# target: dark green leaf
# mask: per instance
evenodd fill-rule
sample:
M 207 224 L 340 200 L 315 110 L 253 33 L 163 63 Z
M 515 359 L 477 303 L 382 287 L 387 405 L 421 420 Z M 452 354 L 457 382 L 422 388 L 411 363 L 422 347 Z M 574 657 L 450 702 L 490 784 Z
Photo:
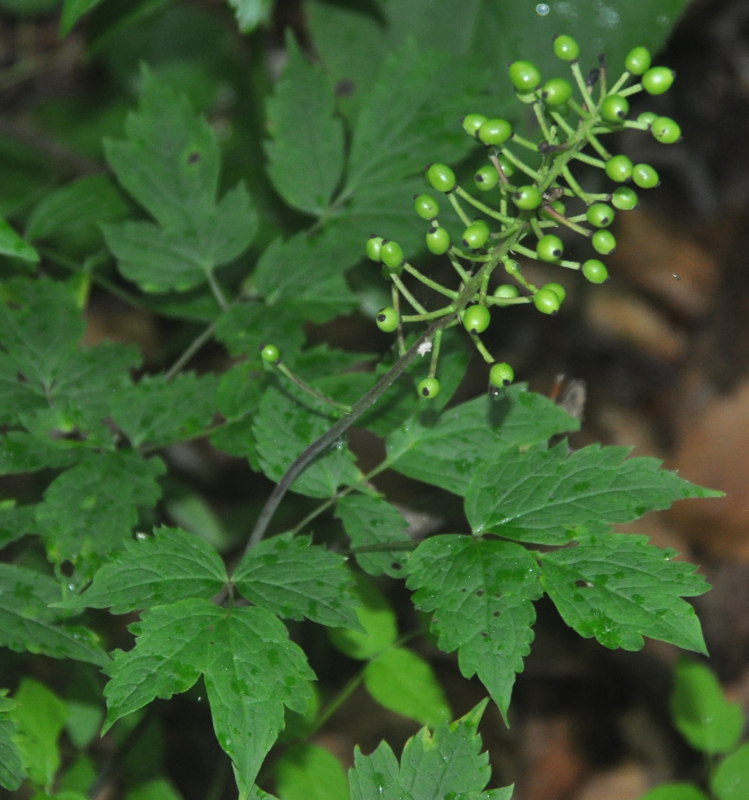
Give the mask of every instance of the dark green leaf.
M 749 742 L 745 742 L 735 751 L 727 756 L 718 766 L 713 774 L 711 782 L 711 788 L 716 800 L 743 800 L 746 794 L 749 772 Z
M 661 468 L 661 462 L 652 458 L 626 458 L 629 448 L 592 445 L 571 453 L 563 442 L 549 450 L 538 449 L 527 452 L 511 449 L 486 459 L 481 467 L 475 471 L 466 495 L 465 510 L 474 534 L 491 532 L 520 541 L 557 545 L 569 542 L 579 527 L 630 522 L 653 510 L 668 508 L 675 500 L 693 497 L 716 497 L 721 493 L 693 485 L 672 472 Z
M 0 786 L 11 791 L 18 788 L 26 775 L 20 752 L 15 740 L 17 735 L 17 727 L 10 714 L 16 702 L 5 697 L 7 689 L 0 689 Z
M 232 576 L 232 581 L 238 590 L 247 600 L 284 618 L 297 619 L 307 618 L 324 625 L 356 627 L 355 600 L 352 590 L 351 573 L 345 568 L 345 558 L 311 542 L 311 537 L 286 533 L 261 541 L 244 556 Z
M 518 544 L 493 540 L 479 540 L 472 537 L 445 534 L 422 541 L 408 562 L 408 587 L 415 591 L 413 601 L 417 608 L 433 613 L 429 629 L 438 636 L 439 647 L 446 652 L 458 651 L 458 662 L 462 674 L 467 678 L 477 674 L 504 715 L 507 711 L 516 673 L 522 671 L 524 658 L 529 652 L 535 618 L 534 602 L 542 593 L 537 566 L 532 555 Z
M 301 744 L 288 749 L 274 765 L 274 772 L 276 789 L 283 800 L 349 800 L 348 785 L 343 767 L 339 759 L 326 749 L 315 744 Z
M 165 604 L 192 597 L 211 598 L 221 590 L 227 579 L 223 563 L 213 548 L 198 536 L 179 529 L 159 527 L 152 536 L 139 535 L 125 544 L 124 550 L 97 571 L 90 587 L 81 595 L 74 596 L 61 605 L 66 608 L 110 608 L 112 613 L 119 614 Z
M 63 8 L 60 23 L 60 36 L 66 36 L 81 16 L 101 3 L 103 0 L 64 0 Z
M 40 257 L 36 250 L 17 233 L 13 229 L 5 220 L 0 219 L 0 254 L 33 263 L 37 263 Z
M 643 636 L 672 643 L 679 647 L 704 653 L 705 647 L 699 622 L 693 608 L 682 597 L 703 594 L 708 588 L 703 577 L 695 573 L 695 565 L 674 560 L 675 551 L 662 549 L 649 544 L 647 538 L 639 535 L 606 533 L 602 535 L 582 535 L 576 545 L 542 554 L 542 584 L 566 623 L 584 637 L 594 637 L 605 647 L 638 650 L 644 645 Z

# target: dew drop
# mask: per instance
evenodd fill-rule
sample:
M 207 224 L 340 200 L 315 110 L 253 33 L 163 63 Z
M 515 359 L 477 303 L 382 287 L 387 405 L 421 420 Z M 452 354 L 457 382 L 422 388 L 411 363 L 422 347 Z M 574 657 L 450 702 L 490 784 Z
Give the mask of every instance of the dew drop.
M 548 4 L 544 3 L 538 3 L 535 8 L 536 13 L 540 16 L 547 16 L 550 12 L 550 8 Z

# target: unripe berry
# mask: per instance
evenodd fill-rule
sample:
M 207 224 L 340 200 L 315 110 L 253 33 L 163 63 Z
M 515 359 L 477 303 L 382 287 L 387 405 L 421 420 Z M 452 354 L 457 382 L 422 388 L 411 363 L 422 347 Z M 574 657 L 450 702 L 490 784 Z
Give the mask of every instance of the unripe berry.
M 608 229 L 601 229 L 594 232 L 591 238 L 591 243 L 594 250 L 599 253 L 605 255 L 612 253 L 616 248 L 617 243 L 614 235 Z
M 568 35 L 557 35 L 553 41 L 553 47 L 556 57 L 567 62 L 572 62 L 578 59 L 580 50 L 578 42 L 572 37 Z
M 426 175 L 427 180 L 434 190 L 447 193 L 452 190 L 456 184 L 456 178 L 454 172 L 449 166 L 439 163 L 434 163 L 427 168 Z
M 668 117 L 661 116 L 653 120 L 651 124 L 651 131 L 654 138 L 659 142 L 665 144 L 670 144 L 677 143 L 681 138 L 681 129 L 677 122 Z
M 525 93 L 530 92 L 537 88 L 541 81 L 541 75 L 536 65 L 531 62 L 524 60 L 519 60 L 512 63 L 508 69 L 510 80 L 517 91 Z
M 558 312 L 560 305 L 560 301 L 558 295 L 553 289 L 541 288 L 533 295 L 533 302 L 536 309 L 545 314 L 553 315 Z
M 514 371 L 511 365 L 505 362 L 499 362 L 492 365 L 489 375 L 489 384 L 498 388 L 511 384 L 514 379 Z
M 462 237 L 462 242 L 465 247 L 472 249 L 477 249 L 483 247 L 489 239 L 490 231 L 488 224 L 483 220 L 476 220 L 464 230 Z
M 538 241 L 536 251 L 538 258 L 543 261 L 550 262 L 557 261 L 563 255 L 563 244 L 561 239 L 557 236 L 553 234 L 548 234 L 541 237 Z
M 513 131 L 511 123 L 506 120 L 499 118 L 493 118 L 485 121 L 478 130 L 477 137 L 481 142 L 487 145 L 491 145 L 500 146 L 511 138 Z
M 633 75 L 642 75 L 651 66 L 651 55 L 648 49 L 642 46 L 638 46 L 629 51 L 625 59 L 625 69 Z
M 582 272 L 585 278 L 590 282 L 594 284 L 601 284 L 608 280 L 609 276 L 608 271 L 604 263 L 597 259 L 587 259 L 582 266 Z
M 513 201 L 518 208 L 522 210 L 532 210 L 538 207 L 541 203 L 543 198 L 541 193 L 537 187 L 533 185 L 526 185 L 518 188 L 513 196 Z
M 426 194 L 421 194 L 414 198 L 414 209 L 417 214 L 424 219 L 431 220 L 438 216 L 439 212 L 439 205 L 435 199 L 431 196 Z
M 479 334 L 484 332 L 489 326 L 491 318 L 489 309 L 483 305 L 474 305 L 466 308 L 463 313 L 462 318 L 463 325 L 468 332 L 474 334 Z
M 659 185 L 660 181 L 658 173 L 650 164 L 640 163 L 633 167 L 632 179 L 635 184 L 641 188 L 648 189 L 653 188 Z
M 425 398 L 434 398 L 440 393 L 440 382 L 435 378 L 425 378 L 418 384 L 417 389 L 419 395 Z
M 643 74 L 641 79 L 642 85 L 646 92 L 652 95 L 659 95 L 665 93 L 671 86 L 675 77 L 674 71 L 666 67 L 652 67 Z
M 474 177 L 474 183 L 477 188 L 482 191 L 489 191 L 497 185 L 499 178 L 496 168 L 492 165 L 484 165 L 475 172 Z
M 431 227 L 425 236 L 426 245 L 429 251 L 435 255 L 443 255 L 450 249 L 451 243 L 450 236 L 447 230 L 441 226 Z
M 384 240 L 379 236 L 373 234 L 368 237 L 366 244 L 366 248 L 365 248 L 367 256 L 373 261 L 378 262 L 381 260 L 381 247 Z
M 384 265 L 390 269 L 395 270 L 399 268 L 403 264 L 404 258 L 402 248 L 396 241 L 383 241 L 380 250 L 380 259 Z
M 621 121 L 628 115 L 630 106 L 627 98 L 616 94 L 606 96 L 601 105 L 600 110 L 601 117 L 606 121 L 612 123 L 616 123 Z
M 563 78 L 552 78 L 544 84 L 541 95 L 543 100 L 548 106 L 555 107 L 563 105 L 571 98 L 573 91 L 572 86 L 569 81 Z
M 631 210 L 637 207 L 639 200 L 638 196 L 634 189 L 628 186 L 620 186 L 611 194 L 611 202 L 614 207 L 620 210 Z
M 475 137 L 480 127 L 487 120 L 486 116 L 482 114 L 473 113 L 465 116 L 462 120 L 462 125 L 465 131 L 471 136 Z
M 612 180 L 616 182 L 624 182 L 628 180 L 632 177 L 633 165 L 631 160 L 625 155 L 614 155 L 605 163 L 605 171 L 607 176 Z
M 376 323 L 379 329 L 388 333 L 395 331 L 397 329 L 399 322 L 399 316 L 395 309 L 391 307 L 385 307 L 376 313 Z

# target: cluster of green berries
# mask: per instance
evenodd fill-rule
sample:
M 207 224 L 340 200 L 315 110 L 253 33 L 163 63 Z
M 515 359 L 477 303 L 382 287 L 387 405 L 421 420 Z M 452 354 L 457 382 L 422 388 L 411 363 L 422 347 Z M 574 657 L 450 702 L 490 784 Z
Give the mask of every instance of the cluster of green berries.
M 511 365 L 496 361 L 479 338 L 490 327 L 493 309 L 527 302 L 543 314 L 556 314 L 567 297 L 563 285 L 554 281 L 537 287 L 524 276 L 518 256 L 578 271 L 592 284 L 604 283 L 610 277 L 604 259 L 615 250 L 617 242 L 611 227 L 618 213 L 638 206 L 638 190 L 654 188 L 659 182 L 658 172 L 648 163 L 634 163 L 627 155 L 609 152 L 600 141 L 602 136 L 628 127 L 650 132 L 657 142 L 670 145 L 681 140 L 681 130 L 675 120 L 649 112 L 630 118 L 630 97 L 640 92 L 658 96 L 669 89 L 675 77 L 671 69 L 653 65 L 649 50 L 637 46 L 626 55 L 623 73 L 610 83 L 604 61 L 585 76 L 579 66 L 580 46 L 571 36 L 561 35 L 553 39 L 554 54 L 570 68 L 570 78 L 553 77 L 545 81 L 536 65 L 526 60 L 513 61 L 507 72 L 518 99 L 531 107 L 540 128 L 540 141 L 531 141 L 517 133 L 509 120 L 471 112 L 461 119 L 464 131 L 486 148 L 487 162 L 472 175 L 473 194 L 461 186 L 452 167 L 441 163 L 429 164 L 424 174 L 431 191 L 414 198 L 414 212 L 428 223 L 424 241 L 430 254 L 447 257 L 457 274 L 457 286 L 441 286 L 407 261 L 399 243 L 373 234 L 366 243 L 366 256 L 381 264 L 383 275 L 391 283 L 392 303 L 376 314 L 376 325 L 385 333 L 398 333 L 399 346 L 403 350 L 402 324 L 429 321 L 449 315 L 449 325 L 462 325 L 488 364 L 490 386 L 498 389 L 514 380 Z M 571 167 L 580 163 L 600 169 L 615 186 L 608 192 L 588 193 L 577 181 Z M 426 309 L 412 294 L 403 280 L 407 275 L 440 293 L 446 303 L 435 309 Z M 593 252 L 582 262 L 565 258 L 566 232 L 584 236 Z M 440 391 L 436 374 L 439 343 L 435 342 L 429 374 L 417 387 L 420 396 L 433 397 Z M 458 237 L 443 223 L 441 194 L 463 225 Z M 490 277 L 499 269 L 510 278 L 490 290 Z M 410 306 L 408 313 L 401 311 L 402 300 Z

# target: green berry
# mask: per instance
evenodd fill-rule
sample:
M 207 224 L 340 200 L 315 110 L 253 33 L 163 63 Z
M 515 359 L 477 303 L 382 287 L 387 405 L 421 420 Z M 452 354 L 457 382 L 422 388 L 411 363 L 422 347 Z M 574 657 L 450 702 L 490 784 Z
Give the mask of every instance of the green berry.
M 373 234 L 368 237 L 365 249 L 366 254 L 372 261 L 379 262 L 381 259 L 381 247 L 384 240 L 379 236 Z
M 518 188 L 513 195 L 513 201 L 518 208 L 522 210 L 532 210 L 538 207 L 541 203 L 543 198 L 539 189 L 533 185 L 525 185 Z
M 642 85 L 646 92 L 652 95 L 659 95 L 664 93 L 669 90 L 675 77 L 674 71 L 666 67 L 650 67 L 642 76 L 641 81 Z
M 631 160 L 625 155 L 614 155 L 606 162 L 605 169 L 606 175 L 612 180 L 616 182 L 624 182 L 628 180 L 632 177 L 633 165 Z
M 414 198 L 414 209 L 419 216 L 427 220 L 431 220 L 438 216 L 439 212 L 439 205 L 435 199 L 431 196 L 426 194 L 421 194 Z
M 608 280 L 609 276 L 608 271 L 604 263 L 596 259 L 587 259 L 582 265 L 582 271 L 583 275 L 590 283 L 597 284 L 601 284 Z
M 465 247 L 472 249 L 477 249 L 483 247 L 489 239 L 490 231 L 488 224 L 483 220 L 476 220 L 464 230 L 462 237 L 462 242 Z
M 653 120 L 651 124 L 651 131 L 654 138 L 659 142 L 665 144 L 670 144 L 677 143 L 681 138 L 681 129 L 677 122 L 668 117 L 661 116 Z
M 560 301 L 558 295 L 553 289 L 542 288 L 537 290 L 533 297 L 533 302 L 537 310 L 545 314 L 553 315 L 558 312 L 560 305 Z
M 557 296 L 560 305 L 563 303 L 566 296 L 566 289 L 560 284 L 555 282 L 551 282 L 546 284 L 541 288 L 544 290 L 548 290 L 554 292 Z
M 454 172 L 449 166 L 439 163 L 434 163 L 427 168 L 426 175 L 427 180 L 434 190 L 448 193 L 456 186 L 456 178 Z
M 552 78 L 545 83 L 542 89 L 541 95 L 543 100 L 548 106 L 555 107 L 563 105 L 571 98 L 573 91 L 572 86 L 569 81 L 563 78 Z
M 657 113 L 650 111 L 644 111 L 639 114 L 637 118 L 637 122 L 646 124 L 648 127 L 652 125 L 653 121 L 658 117 Z
M 627 98 L 617 94 L 613 94 L 606 97 L 601 104 L 600 109 L 601 116 L 606 122 L 613 123 L 621 122 L 626 117 L 629 112 L 630 106 Z
M 651 64 L 651 55 L 648 49 L 642 46 L 638 46 L 631 49 L 625 58 L 625 69 L 633 75 L 641 75 L 649 69 Z
M 270 364 L 277 364 L 280 360 L 280 352 L 278 347 L 273 344 L 264 344 L 259 348 L 261 357 L 262 360 Z
M 517 91 L 525 93 L 531 92 L 537 88 L 541 81 L 541 75 L 536 65 L 531 62 L 524 60 L 519 60 L 510 64 L 508 71 L 511 82 Z
M 392 270 L 397 270 L 402 266 L 404 259 L 403 252 L 401 246 L 395 241 L 386 240 L 381 244 L 380 251 L 380 259 L 385 266 Z
M 614 235 L 608 229 L 601 229 L 594 232 L 591 238 L 591 243 L 594 250 L 599 253 L 605 255 L 612 253 L 616 248 L 617 243 Z
M 519 290 L 515 285 L 507 284 L 500 284 L 494 290 L 493 295 L 495 298 L 506 299 L 513 299 L 519 296 Z
M 561 238 L 553 234 L 548 234 L 543 236 L 538 240 L 536 250 L 537 255 L 540 260 L 548 262 L 553 262 L 558 260 L 563 255 L 563 244 Z
M 391 307 L 386 307 L 379 310 L 376 315 L 376 324 L 380 330 L 387 333 L 391 333 L 397 329 L 399 322 L 399 316 L 396 310 Z
M 514 379 L 514 371 L 511 365 L 505 362 L 499 362 L 492 365 L 489 375 L 489 381 L 490 385 L 499 388 L 506 386 L 512 383 Z
M 469 333 L 476 334 L 483 333 L 489 326 L 491 317 L 489 309 L 483 305 L 472 305 L 465 309 L 462 316 L 462 321 L 465 328 Z
M 418 384 L 417 389 L 419 395 L 425 398 L 434 398 L 440 393 L 440 382 L 435 378 L 428 378 L 430 377 L 424 379 Z
M 511 123 L 504 119 L 498 118 L 492 118 L 485 121 L 478 130 L 477 137 L 483 144 L 499 146 L 503 144 L 512 137 L 513 131 Z
M 571 62 L 578 60 L 580 50 L 579 45 L 575 39 L 568 35 L 557 35 L 553 41 L 554 55 L 562 61 Z
M 557 220 L 549 211 L 549 207 L 559 214 L 564 216 L 565 210 L 565 206 L 563 202 L 559 200 L 544 203 L 544 204 L 539 211 L 539 217 L 546 220 Z
M 634 189 L 628 186 L 620 186 L 615 190 L 611 196 L 611 202 L 614 207 L 620 210 L 631 210 L 637 207 L 639 200 L 638 196 Z
M 512 177 L 515 174 L 516 170 L 515 166 L 503 155 L 499 155 L 498 159 L 503 175 L 508 178 Z
M 659 185 L 660 181 L 658 173 L 650 164 L 640 163 L 633 167 L 632 181 L 639 187 L 645 189 L 653 188 Z
M 426 245 L 429 251 L 435 255 L 443 255 L 450 249 L 451 243 L 449 232 L 445 228 L 438 226 L 433 226 L 427 233 L 425 237 Z
M 593 204 L 586 209 L 586 219 L 591 225 L 597 228 L 601 228 L 608 227 L 613 221 L 615 214 L 614 210 L 606 203 L 599 202 Z
M 499 178 L 496 168 L 492 165 L 484 165 L 475 172 L 474 177 L 474 183 L 477 188 L 482 191 L 489 191 L 497 185 Z
M 477 134 L 481 126 L 486 120 L 486 116 L 482 114 L 473 113 L 465 116 L 462 120 L 462 125 L 465 131 L 471 136 L 475 137 Z

